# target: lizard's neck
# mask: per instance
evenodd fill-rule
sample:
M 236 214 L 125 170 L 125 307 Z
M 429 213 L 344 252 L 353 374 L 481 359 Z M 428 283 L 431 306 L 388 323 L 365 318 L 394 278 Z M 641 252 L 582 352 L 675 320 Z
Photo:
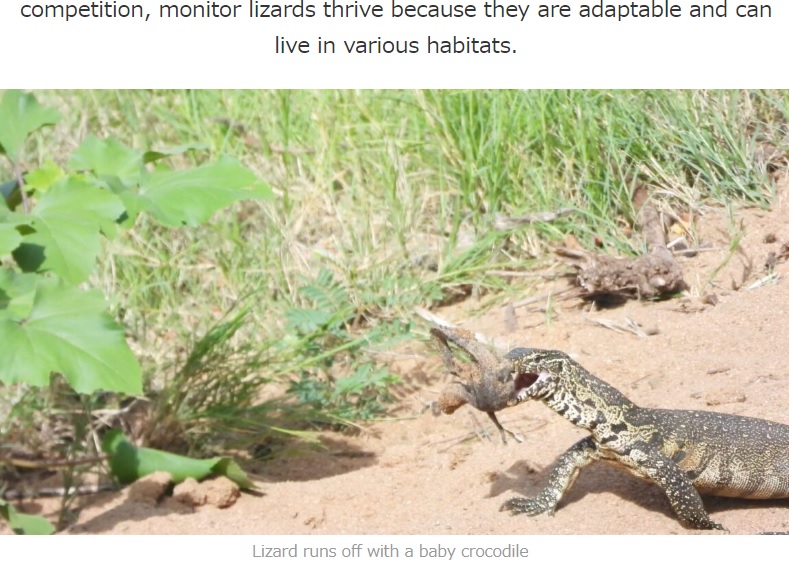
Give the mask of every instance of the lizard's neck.
M 620 422 L 624 413 L 636 407 L 636 405 L 615 388 L 587 371 L 575 362 L 569 360 L 564 363 L 563 372 L 559 375 L 553 375 L 552 382 L 545 383 L 545 389 L 536 393 L 534 397 L 542 400 L 552 409 L 578 426 L 595 432 L 602 425 L 609 425 Z

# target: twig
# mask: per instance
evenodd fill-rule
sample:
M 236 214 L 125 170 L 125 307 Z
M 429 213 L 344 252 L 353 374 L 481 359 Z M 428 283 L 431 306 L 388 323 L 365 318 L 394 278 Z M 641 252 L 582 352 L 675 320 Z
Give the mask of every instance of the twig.
M 777 283 L 779 276 L 776 272 L 772 272 L 767 275 L 757 280 L 750 285 L 746 287 L 746 291 L 755 289 L 763 286 L 770 283 Z
M 15 458 L 0 458 L 0 464 L 5 463 L 16 467 L 28 469 L 38 469 L 43 470 L 77 466 L 87 464 L 92 464 L 105 461 L 108 457 L 106 454 L 101 456 L 89 457 L 72 460 L 50 461 L 45 461 L 39 462 Z
M 23 206 L 23 209 L 25 214 L 29 213 L 29 204 L 27 195 L 23 188 L 24 184 L 24 181 L 22 173 L 21 168 L 18 162 L 14 161 L 13 166 L 14 175 L 16 179 L 20 194 Z
M 31 493 L 18 490 L 7 490 L 2 495 L 5 500 L 15 500 L 38 497 L 63 497 L 69 495 L 85 495 L 108 491 L 113 491 L 117 489 L 117 485 L 110 483 L 103 484 L 94 484 L 70 487 L 63 487 L 43 488 L 35 490 Z
M 569 274 L 530 272 L 526 272 L 506 270 L 488 270 L 485 275 L 505 277 L 531 277 L 542 278 L 550 280 L 553 280 L 558 278 L 567 276 Z
M 593 319 L 586 316 L 586 320 L 606 328 L 622 333 L 631 333 L 640 337 L 647 337 L 651 335 L 647 332 L 646 332 L 632 319 L 628 317 L 625 318 L 625 324 L 621 325 L 611 320 L 599 319 Z
M 444 327 L 456 327 L 456 325 L 423 308 L 417 307 L 413 310 L 417 315 L 426 321 L 430 323 Z
M 686 249 L 673 251 L 673 255 L 677 256 L 690 257 L 694 256 L 699 253 L 705 252 L 720 251 L 720 247 L 711 247 L 706 247 L 688 248 Z

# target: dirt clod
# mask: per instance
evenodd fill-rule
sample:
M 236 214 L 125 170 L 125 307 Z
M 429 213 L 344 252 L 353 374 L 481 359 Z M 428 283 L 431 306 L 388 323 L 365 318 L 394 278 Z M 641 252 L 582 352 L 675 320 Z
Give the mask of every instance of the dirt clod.
M 178 502 L 195 507 L 204 505 L 207 500 L 205 489 L 193 478 L 188 478 L 176 486 L 173 492 L 173 499 Z
M 240 495 L 240 490 L 237 484 L 222 476 L 202 483 L 206 494 L 206 503 L 219 508 L 227 508 L 234 504 Z
M 194 507 L 210 505 L 220 508 L 226 508 L 234 504 L 240 495 L 240 490 L 237 484 L 222 476 L 198 483 L 195 479 L 189 478 L 174 488 L 173 499 L 183 504 Z
M 129 485 L 128 490 L 128 497 L 130 501 L 151 506 L 157 505 L 167 491 L 172 482 L 172 476 L 166 472 L 156 472 L 143 477 Z

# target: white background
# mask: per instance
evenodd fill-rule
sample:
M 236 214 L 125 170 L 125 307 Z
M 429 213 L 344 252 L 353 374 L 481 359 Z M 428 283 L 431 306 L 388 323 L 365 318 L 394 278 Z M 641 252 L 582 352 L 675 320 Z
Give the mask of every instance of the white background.
M 784 2 L 773 1 L 771 19 L 745 19 L 734 16 L 735 6 L 757 0 L 727 0 L 728 18 L 693 19 L 687 16 L 692 2 L 675 0 L 683 9 L 683 18 L 580 19 L 577 15 L 579 5 L 601 3 L 567 0 L 573 11 L 572 18 L 540 19 L 534 2 L 525 21 L 482 17 L 483 0 L 446 0 L 455 3 L 478 5 L 478 16 L 472 19 L 390 18 L 391 0 L 372 0 L 383 4 L 386 17 L 379 19 L 336 19 L 248 18 L 247 0 L 229 2 L 244 4 L 242 19 L 200 18 L 164 20 L 158 17 L 160 4 L 205 4 L 205 0 L 128 0 L 141 5 L 152 15 L 148 22 L 117 18 L 64 20 L 20 17 L 20 8 L 30 0 L 3 0 L 0 4 L 0 27 L 6 49 L 0 87 L 49 88 L 173 87 L 212 88 L 272 87 L 279 88 L 416 88 L 459 87 L 494 88 L 604 88 L 668 87 L 699 88 L 787 87 L 783 61 L 786 52 L 787 9 Z M 471 36 L 481 39 L 508 39 L 518 53 L 507 55 L 408 54 L 341 54 L 341 39 L 419 40 L 423 49 L 428 35 L 444 39 Z M 274 48 L 276 35 L 313 41 L 319 36 L 337 40 L 338 51 L 335 55 L 307 54 L 275 55 Z M 403 0 L 412 3 L 432 3 L 440 0 Z M 42 4 L 57 4 L 61 0 L 41 0 Z M 707 4 L 720 5 L 724 0 L 708 0 Z M 321 15 L 324 0 L 315 1 Z M 88 0 L 63 0 L 75 4 Z
M 743 570 L 784 567 L 789 538 L 785 536 L 730 536 L 717 534 L 681 536 L 379 536 L 239 536 L 213 537 L 154 536 L 146 537 L 124 536 L 0 536 L 0 548 L 6 568 L 42 568 L 65 571 L 102 568 L 117 571 L 146 569 L 211 570 L 259 570 L 292 571 L 299 569 L 318 569 L 324 571 L 354 571 L 420 569 L 435 571 L 480 571 L 484 569 L 530 571 L 611 571 L 616 570 L 659 571 L 687 569 Z M 509 543 L 517 543 L 530 549 L 528 559 L 463 559 L 456 556 L 452 559 L 404 558 L 401 552 L 407 546 L 413 547 L 418 555 L 419 545 L 457 548 L 482 545 L 505 546 Z M 265 559 L 253 556 L 255 546 L 294 546 L 303 547 L 334 547 L 338 549 L 361 544 L 362 557 L 323 559 Z M 402 548 L 398 559 L 372 559 L 366 556 L 366 547 L 393 544 Z

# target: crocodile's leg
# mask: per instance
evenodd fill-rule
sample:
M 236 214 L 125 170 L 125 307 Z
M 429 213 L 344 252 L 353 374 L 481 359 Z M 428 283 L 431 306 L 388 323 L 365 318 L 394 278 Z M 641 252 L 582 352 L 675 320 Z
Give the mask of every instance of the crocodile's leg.
M 505 445 L 507 444 L 506 435 L 509 434 L 516 442 L 521 443 L 523 442 L 523 439 L 511 431 L 506 429 L 501 425 L 496 416 L 494 412 L 489 411 L 487 414 L 499 431 L 503 444 Z
M 580 470 L 598 458 L 597 446 L 593 438 L 589 436 L 577 442 L 559 457 L 556 464 L 552 470 L 546 487 L 534 498 L 514 497 L 506 501 L 499 511 L 510 510 L 513 515 L 524 513 L 531 516 L 543 513 L 553 514 L 559 501 L 574 482 Z
M 714 530 L 724 530 L 723 526 L 711 520 L 703 504 L 701 497 L 686 474 L 673 461 L 658 450 L 653 450 L 638 448 L 632 448 L 628 453 L 621 456 L 621 461 L 639 475 L 656 483 L 666 494 L 672 508 L 678 517 L 688 526 L 697 529 Z

